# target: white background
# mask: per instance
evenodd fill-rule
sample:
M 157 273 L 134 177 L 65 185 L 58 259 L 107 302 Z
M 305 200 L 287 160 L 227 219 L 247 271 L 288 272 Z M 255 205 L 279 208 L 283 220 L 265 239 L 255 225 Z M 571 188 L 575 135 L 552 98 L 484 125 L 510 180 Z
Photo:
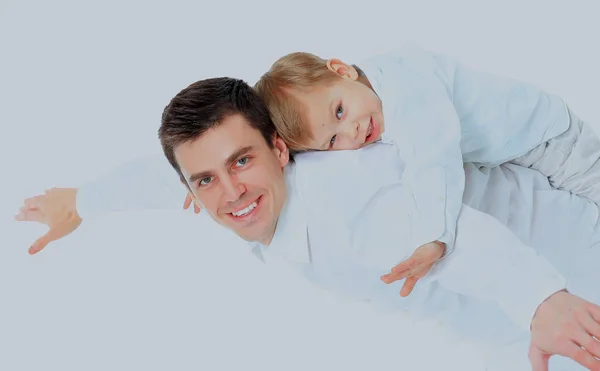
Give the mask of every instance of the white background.
M 217 76 L 235 76 L 252 83 L 279 57 L 291 51 L 307 51 L 352 62 L 408 42 L 455 56 L 472 67 L 528 81 L 562 96 L 578 115 L 594 125 L 600 124 L 600 51 L 600 5 L 595 1 L 369 1 L 355 3 L 340 1 L 220 2 L 184 1 L 0 1 L 0 248 L 0 370 L 390 370 L 481 370 L 478 353 L 454 341 L 431 323 L 413 323 L 403 315 L 382 314 L 367 306 L 340 302 L 294 277 L 258 264 L 231 234 L 207 229 L 206 218 L 179 211 L 119 213 L 82 225 L 78 231 L 31 258 L 27 253 L 28 245 L 46 230 L 43 226 L 12 221 L 23 199 L 54 186 L 76 186 L 103 174 L 123 161 L 159 151 L 157 136 L 161 112 L 172 96 L 195 80 Z

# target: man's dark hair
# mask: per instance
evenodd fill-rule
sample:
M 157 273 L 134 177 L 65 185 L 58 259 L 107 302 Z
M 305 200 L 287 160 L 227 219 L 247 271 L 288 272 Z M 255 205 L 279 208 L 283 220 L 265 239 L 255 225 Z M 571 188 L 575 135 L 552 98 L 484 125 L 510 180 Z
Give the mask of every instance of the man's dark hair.
M 276 129 L 270 117 L 268 109 L 264 102 L 244 80 L 222 77 L 197 81 L 181 91 L 173 98 L 163 111 L 161 125 L 158 134 L 165 155 L 170 163 L 184 181 L 180 167 L 175 158 L 174 150 L 180 144 L 197 139 L 210 129 L 216 127 L 229 117 L 236 114 L 240 114 L 247 120 L 249 125 L 260 132 L 270 148 L 273 148 L 273 140 L 276 134 Z

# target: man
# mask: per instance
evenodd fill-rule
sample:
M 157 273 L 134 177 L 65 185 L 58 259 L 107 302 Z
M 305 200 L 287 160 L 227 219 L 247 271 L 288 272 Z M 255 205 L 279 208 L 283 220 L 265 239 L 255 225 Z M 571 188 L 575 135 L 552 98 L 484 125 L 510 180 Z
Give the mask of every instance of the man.
M 551 353 L 565 355 L 591 369 L 600 370 L 600 344 L 594 339 L 600 337 L 600 307 L 567 292 L 563 274 L 494 219 L 466 205 L 459 219 L 455 251 L 441 260 L 428 278 L 430 284 L 419 285 L 409 298 L 398 299 L 395 286 L 382 284 L 378 276 L 409 255 L 411 221 L 419 217 L 418 205 L 411 204 L 411 197 L 403 191 L 401 181 L 401 161 L 391 147 L 381 144 L 356 151 L 306 154 L 297 157 L 295 164 L 288 164 L 290 157 L 286 146 L 276 133 L 266 108 L 248 85 L 238 80 L 222 78 L 197 82 L 179 93 L 165 109 L 159 134 L 165 156 L 196 203 L 218 223 L 232 230 L 245 240 L 256 242 L 253 252 L 263 259 L 279 256 L 315 283 L 337 293 L 390 306 L 410 309 L 414 312 L 442 317 L 475 334 L 488 320 L 477 322 L 472 315 L 490 309 L 490 318 L 510 318 L 514 331 L 508 331 L 503 340 L 509 341 L 531 329 L 531 360 L 536 370 L 543 370 Z M 164 187 L 165 173 L 151 161 L 143 167 L 136 165 L 80 191 L 60 189 L 28 200 L 18 219 L 39 221 L 50 225 L 50 232 L 32 246 L 31 252 L 39 251 L 49 242 L 75 230 L 82 220 L 102 211 L 143 206 L 162 207 L 161 192 L 173 201 L 175 177 Z M 597 216 L 595 207 L 583 199 L 569 198 L 578 209 L 578 213 L 586 228 L 579 245 L 590 241 Z M 477 193 L 478 168 L 468 167 L 474 190 L 465 196 L 469 203 L 486 210 L 485 195 Z M 382 156 L 397 160 L 393 168 L 375 168 Z M 489 301 L 494 301 L 503 311 L 492 309 Z M 526 240 L 528 230 L 521 230 L 519 238 Z M 401 278 L 403 274 L 391 274 L 391 281 Z M 532 172 L 522 178 L 534 182 Z M 553 265 L 562 260 L 554 255 Z

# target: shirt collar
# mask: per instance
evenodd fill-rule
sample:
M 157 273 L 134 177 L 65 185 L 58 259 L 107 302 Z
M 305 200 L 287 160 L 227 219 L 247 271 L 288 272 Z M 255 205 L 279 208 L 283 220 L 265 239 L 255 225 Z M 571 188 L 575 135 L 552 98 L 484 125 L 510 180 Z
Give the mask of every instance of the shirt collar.
M 310 258 L 308 240 L 308 228 L 305 213 L 296 180 L 296 164 L 293 162 L 284 167 L 284 178 L 286 186 L 286 199 L 279 216 L 273 238 L 269 246 L 265 246 L 257 242 L 249 242 L 253 254 L 262 261 L 264 262 L 263 254 L 270 254 L 277 255 L 288 262 L 299 263 L 310 263 Z

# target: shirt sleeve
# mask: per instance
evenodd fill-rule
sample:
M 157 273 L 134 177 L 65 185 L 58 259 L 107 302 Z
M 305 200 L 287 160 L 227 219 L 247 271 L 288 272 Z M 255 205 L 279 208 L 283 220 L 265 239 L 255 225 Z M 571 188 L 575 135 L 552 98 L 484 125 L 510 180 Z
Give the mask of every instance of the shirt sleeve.
M 132 210 L 167 209 L 182 209 L 187 192 L 186 188 L 180 181 L 178 175 L 163 155 L 156 155 L 137 159 L 122 165 L 105 175 L 80 187 L 77 192 L 76 201 L 77 211 L 84 220 L 92 219 L 106 213 L 117 211 Z
M 546 298 L 559 291 L 566 288 L 566 280 L 551 263 L 536 253 L 534 249 L 524 244 L 507 228 L 491 216 L 463 205 L 457 224 L 456 249 L 452 255 L 437 263 L 426 278 L 426 280 L 433 280 L 450 290 L 483 300 L 496 302 L 519 326 L 528 331 L 534 315 L 538 307 Z
M 453 104 L 451 90 L 444 78 L 445 72 L 440 69 L 429 55 L 424 53 L 411 53 L 407 57 L 389 58 L 383 62 L 383 76 L 386 82 L 381 91 L 384 105 L 385 127 L 384 139 L 392 140 L 396 145 L 405 164 L 404 175 L 404 185 L 413 196 L 418 207 L 418 222 L 415 226 L 414 239 L 415 248 L 424 244 L 437 240 L 446 243 L 446 256 L 452 251 L 454 246 L 456 223 L 461 208 L 465 179 L 461 147 L 461 127 L 459 118 Z

